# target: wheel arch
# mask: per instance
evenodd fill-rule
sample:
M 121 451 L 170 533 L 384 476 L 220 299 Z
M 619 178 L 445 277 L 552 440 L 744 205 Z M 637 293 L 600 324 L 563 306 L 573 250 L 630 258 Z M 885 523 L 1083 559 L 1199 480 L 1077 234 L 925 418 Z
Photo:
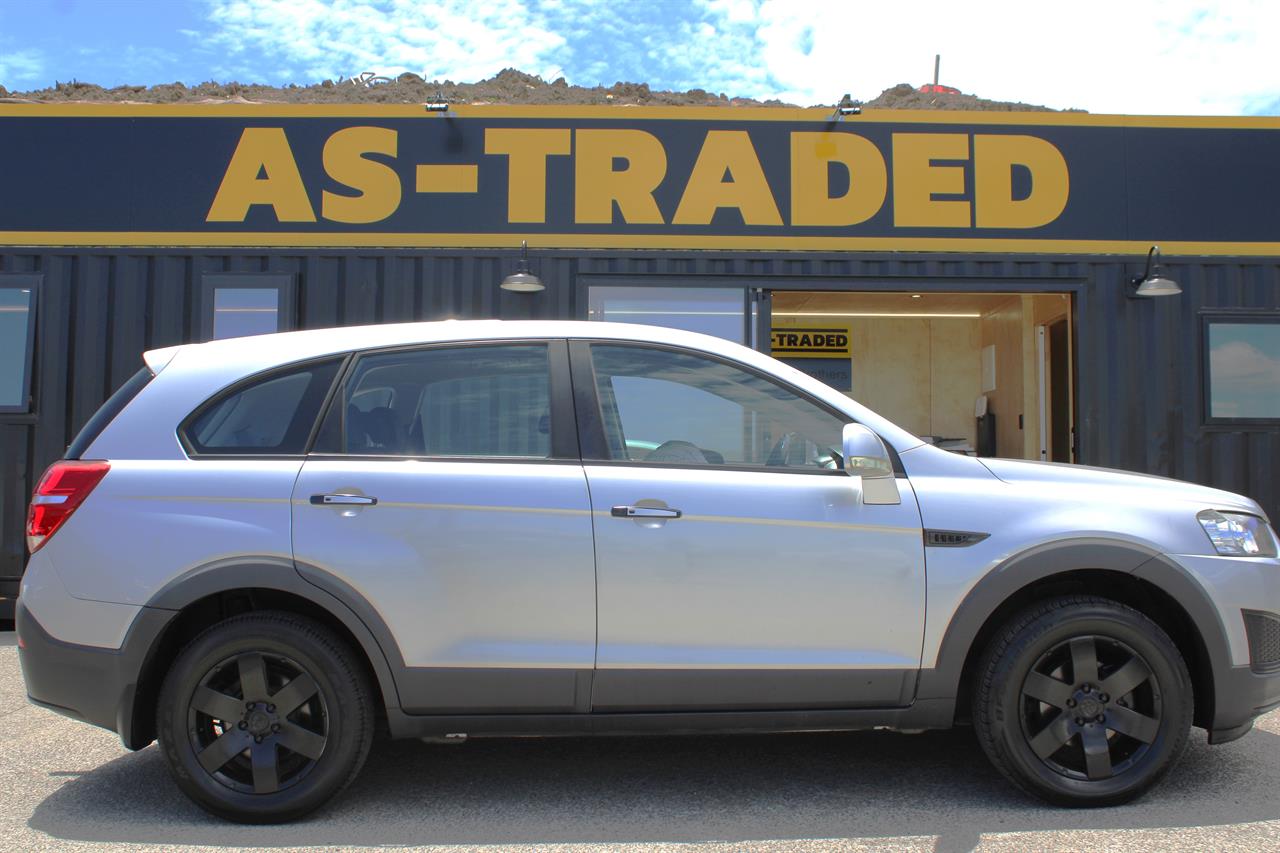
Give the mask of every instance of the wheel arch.
M 164 675 L 183 648 L 203 630 L 233 615 L 260 610 L 281 610 L 309 617 L 330 628 L 350 645 L 376 692 L 380 711 L 388 716 L 399 712 L 400 703 L 394 671 L 404 664 L 398 647 L 372 607 L 354 590 L 340 597 L 331 590 L 344 586 L 335 579 L 328 590 L 304 578 L 291 562 L 265 559 L 249 562 L 220 563 L 189 572 L 165 585 L 148 603 L 148 607 L 169 611 L 174 614 L 146 654 L 130 702 L 119 710 L 118 731 L 126 747 L 138 750 L 153 741 L 156 733 L 155 706 Z
M 1219 683 L 1214 669 L 1231 666 L 1226 630 L 1206 591 L 1180 567 L 1161 554 L 1131 543 L 1092 539 L 1053 543 L 1018 553 L 984 576 L 965 598 L 948 625 L 939 648 L 936 667 L 922 671 L 918 699 L 949 697 L 955 699 L 955 720 L 967 719 L 973 673 L 994 632 L 1018 611 L 1036 601 L 1062 594 L 1085 593 L 1107 597 L 1140 611 L 1161 626 L 1177 646 L 1191 674 L 1195 696 L 1195 725 L 1211 728 Z

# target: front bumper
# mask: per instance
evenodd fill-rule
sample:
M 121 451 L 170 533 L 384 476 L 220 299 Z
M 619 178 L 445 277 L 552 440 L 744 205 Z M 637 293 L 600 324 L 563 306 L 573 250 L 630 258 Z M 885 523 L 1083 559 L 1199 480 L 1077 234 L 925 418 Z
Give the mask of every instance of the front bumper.
M 1215 707 L 1212 727 L 1209 732 L 1209 743 L 1214 744 L 1226 743 L 1238 739 L 1250 731 L 1256 718 L 1280 706 L 1280 673 L 1263 674 L 1255 672 L 1248 666 L 1238 666 L 1215 674 Z
M 34 703 L 68 716 L 118 733 L 127 747 L 134 748 L 144 745 L 133 743 L 133 712 L 137 686 L 145 665 L 156 646 L 156 641 L 175 614 L 171 611 L 143 607 L 129 630 L 122 648 L 114 650 L 66 643 L 51 636 L 18 599 L 15 616 L 20 663 L 29 699 Z

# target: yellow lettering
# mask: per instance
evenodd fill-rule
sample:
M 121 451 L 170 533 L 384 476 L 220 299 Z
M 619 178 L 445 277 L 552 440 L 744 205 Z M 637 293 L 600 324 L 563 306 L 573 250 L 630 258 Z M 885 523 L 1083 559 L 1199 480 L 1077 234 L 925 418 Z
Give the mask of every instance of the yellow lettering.
M 887 174 L 885 162 L 877 147 L 864 137 L 852 133 L 792 132 L 791 137 L 791 224 L 805 226 L 842 226 L 858 224 L 871 218 L 883 205 L 887 192 Z M 849 172 L 849 189 L 837 198 L 830 195 L 829 164 L 833 162 L 842 164 Z
M 689 225 L 709 225 L 715 213 L 721 207 L 738 208 L 745 225 L 782 225 L 781 216 L 747 131 L 709 131 L 706 137 L 674 216 L 672 224 Z M 731 180 L 724 180 L 727 171 Z
M 1046 140 L 1026 135 L 974 135 L 975 217 L 977 228 L 1034 228 L 1050 223 L 1064 211 L 1069 196 L 1069 175 L 1066 162 L 1059 149 Z M 1014 200 L 1012 186 L 1013 165 L 1024 166 L 1031 174 L 1031 192 L 1026 198 Z
M 919 133 L 893 134 L 894 221 L 897 227 L 971 227 L 970 202 L 962 200 L 933 200 L 934 194 L 963 194 L 965 187 L 964 166 L 934 166 L 932 160 L 967 160 L 969 156 L 969 143 L 967 134 Z
M 402 188 L 399 177 L 393 168 L 386 164 L 366 158 L 364 154 L 375 153 L 395 158 L 397 154 L 397 134 L 395 130 L 373 127 L 349 127 L 331 134 L 324 147 L 322 158 L 325 171 L 332 179 L 357 191 L 357 196 L 343 195 L 323 191 L 322 196 L 322 215 L 325 219 L 347 223 L 369 223 L 387 219 L 400 205 Z
M 279 222 L 312 222 L 316 219 L 283 128 L 245 128 L 206 217 L 208 222 L 243 222 L 252 206 L 262 204 L 271 205 Z
M 588 129 L 575 132 L 575 219 L 577 223 L 613 223 L 613 209 L 615 202 L 625 224 L 663 224 L 664 219 L 652 194 L 665 177 L 667 162 L 665 149 L 656 137 L 645 131 L 625 129 Z M 614 170 L 614 159 L 626 159 L 626 168 Z
M 569 129 L 542 129 L 486 128 L 485 133 L 485 153 L 489 155 L 506 155 L 509 159 L 508 196 L 508 223 L 544 223 L 546 219 L 546 187 L 547 157 L 554 155 L 568 155 L 571 150 L 571 138 Z

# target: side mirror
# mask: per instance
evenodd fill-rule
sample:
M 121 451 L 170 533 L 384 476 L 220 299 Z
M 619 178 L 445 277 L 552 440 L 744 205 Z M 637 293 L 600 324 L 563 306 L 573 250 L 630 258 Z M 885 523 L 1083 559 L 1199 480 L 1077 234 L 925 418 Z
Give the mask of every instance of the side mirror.
M 868 479 L 890 478 L 894 477 L 893 467 L 887 450 L 881 439 L 869 428 L 861 424 L 852 423 L 844 426 L 842 436 L 844 471 L 851 476 L 858 476 Z

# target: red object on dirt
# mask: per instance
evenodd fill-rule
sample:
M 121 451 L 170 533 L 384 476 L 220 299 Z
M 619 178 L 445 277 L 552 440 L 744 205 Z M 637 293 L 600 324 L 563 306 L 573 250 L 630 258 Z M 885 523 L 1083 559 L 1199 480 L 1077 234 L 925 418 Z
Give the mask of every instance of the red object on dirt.
M 935 94 L 961 94 L 960 90 L 956 88 L 944 85 L 933 83 L 935 84 L 926 84 L 919 87 L 918 91 L 922 93 Z

